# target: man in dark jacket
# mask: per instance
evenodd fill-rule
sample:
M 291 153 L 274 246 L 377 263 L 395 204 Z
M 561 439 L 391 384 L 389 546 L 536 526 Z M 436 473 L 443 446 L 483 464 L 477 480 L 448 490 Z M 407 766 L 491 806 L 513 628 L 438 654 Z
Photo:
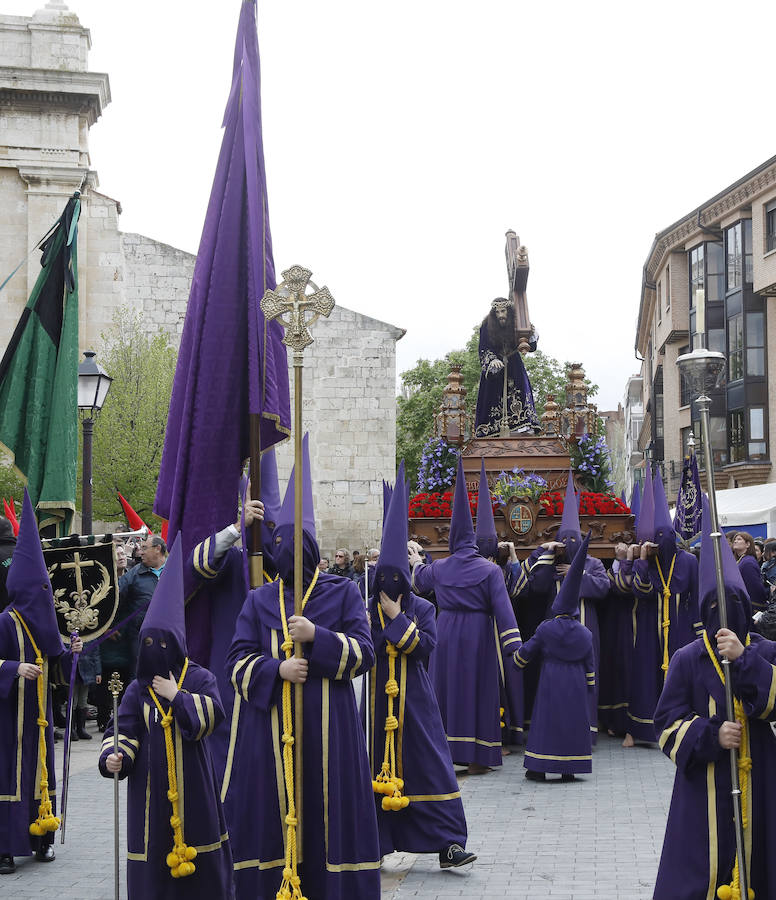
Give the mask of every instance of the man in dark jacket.
M 11 563 L 12 555 L 16 544 L 16 540 L 11 523 L 7 518 L 0 516 L 0 613 L 8 604 L 8 595 L 6 589 L 6 576 Z

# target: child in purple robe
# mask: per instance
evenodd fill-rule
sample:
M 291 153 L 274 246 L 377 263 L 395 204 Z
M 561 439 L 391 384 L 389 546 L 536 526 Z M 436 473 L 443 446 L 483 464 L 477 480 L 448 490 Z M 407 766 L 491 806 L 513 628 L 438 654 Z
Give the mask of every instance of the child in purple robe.
M 18 539 L 7 578 L 9 605 L 0 615 L 0 875 L 15 872 L 14 857 L 35 855 L 36 861 L 47 862 L 54 860 L 53 839 L 61 821 L 56 816 L 56 789 L 50 687 L 53 668 L 69 667 L 58 628 L 50 582 L 43 554 L 33 507 L 25 488 L 23 511 Z M 78 638 L 71 643 L 71 651 L 81 652 L 82 642 Z
M 175 541 L 141 628 L 136 680 L 131 681 L 121 700 L 117 722 L 111 721 L 106 729 L 98 767 L 104 777 L 129 778 L 127 797 L 127 888 L 129 900 L 209 900 L 216 897 L 230 900 L 235 896 L 229 839 L 220 800 L 218 782 L 208 746 L 208 737 L 224 715 L 214 675 L 188 658 L 184 624 L 183 571 L 179 536 Z M 114 753 L 114 732 L 118 737 L 119 753 Z
M 435 592 L 439 611 L 437 622 L 438 641 L 430 663 L 430 673 L 454 763 L 468 765 L 470 774 L 483 774 L 491 767 L 502 766 L 502 746 L 500 709 L 501 663 L 505 668 L 512 665 L 513 653 L 521 644 L 521 637 L 499 567 L 482 557 L 477 549 L 463 468 L 459 457 L 458 470 L 449 539 L 450 557 L 422 565 L 419 555 L 411 550 L 412 590 L 417 593 Z
M 374 653 L 363 601 L 354 582 L 321 571 L 315 533 L 307 436 L 303 443 L 303 615 L 294 615 L 294 471 L 273 535 L 273 552 L 279 579 L 250 592 L 239 615 L 227 665 L 235 692 L 232 733 L 222 791 L 233 844 L 236 888 L 238 900 L 273 900 L 280 888 L 290 896 L 321 900 L 380 900 L 380 858 L 374 802 L 366 748 L 351 681 L 373 666 Z M 302 685 L 302 731 L 296 732 L 296 685 Z M 298 771 L 293 759 L 297 741 L 301 742 L 303 769 Z M 296 808 L 296 790 L 301 777 L 302 810 Z M 302 657 L 291 656 L 294 643 L 302 644 Z
M 459 867 L 476 860 L 476 855 L 465 850 L 467 829 L 461 797 L 434 692 L 424 664 L 436 644 L 435 610 L 431 603 L 411 593 L 407 549 L 408 515 L 408 492 L 401 464 L 384 524 L 380 556 L 375 572 L 376 595 L 370 599 L 370 620 L 377 661 L 371 673 L 370 689 L 371 755 L 381 852 L 382 857 L 396 850 L 418 853 L 438 853 L 441 868 Z
M 590 723 L 590 695 L 596 687 L 592 636 L 589 630 L 578 621 L 580 585 L 590 537 L 590 531 L 576 553 L 551 608 L 553 618 L 541 623 L 533 636 L 515 652 L 515 661 L 521 668 L 535 661 L 542 663 L 530 730 L 527 738 L 524 759 L 527 779 L 544 782 L 546 773 L 560 773 L 563 781 L 573 781 L 576 773 L 592 772 L 592 741 Z
M 721 543 L 728 628 L 721 629 L 709 515 L 705 500 L 700 569 L 701 614 L 705 629 L 701 638 L 674 653 L 654 718 L 660 747 L 676 766 L 674 786 L 654 895 L 655 900 L 687 900 L 740 896 L 731 789 L 730 748 L 739 750 L 739 773 L 749 887 L 759 900 L 776 897 L 776 867 L 772 848 L 776 839 L 776 744 L 770 723 L 776 720 L 776 644 L 749 632 L 751 609 L 749 598 L 727 541 Z M 735 704 L 735 721 L 727 721 L 724 678 L 731 677 Z

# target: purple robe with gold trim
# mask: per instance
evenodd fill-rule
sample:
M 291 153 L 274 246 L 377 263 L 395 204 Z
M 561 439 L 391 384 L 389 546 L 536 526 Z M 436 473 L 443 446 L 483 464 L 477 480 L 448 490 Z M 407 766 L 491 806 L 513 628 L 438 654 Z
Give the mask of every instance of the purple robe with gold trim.
M 725 716 L 724 686 L 701 639 L 677 651 L 670 664 L 668 676 L 655 713 L 656 734 L 660 747 L 676 766 L 674 786 L 654 895 L 655 900 L 714 900 L 718 886 L 730 883 L 735 856 L 729 751 L 721 749 L 717 735 Z M 748 722 L 752 766 L 750 788 L 744 798 L 749 825 L 744 841 L 750 848 L 751 886 L 760 900 L 776 897 L 776 859 L 773 849 L 776 838 L 776 740 L 769 723 L 776 719 L 776 644 L 752 634 L 750 646 L 730 665 L 734 694 L 743 700 Z
M 619 577 L 619 560 L 616 564 L 609 572 L 610 589 L 607 599 L 602 605 L 599 616 L 600 638 L 598 716 L 600 727 L 615 734 L 624 735 L 629 729 L 627 716 L 629 691 L 630 659 L 633 647 L 632 620 L 633 595 Z
M 430 659 L 430 673 L 452 757 L 455 763 L 500 766 L 502 762 L 502 744 L 500 710 L 500 687 L 507 678 L 511 684 L 519 684 L 519 672 L 509 673 L 515 651 L 521 644 L 521 637 L 499 567 L 481 557 L 474 550 L 463 550 L 428 565 L 417 565 L 413 571 L 413 587 L 424 593 L 434 590 L 438 604 L 437 645 Z
M 534 635 L 515 653 L 515 660 L 520 668 L 536 660 L 542 663 L 533 711 L 531 727 L 528 733 L 524 755 L 524 767 L 533 771 L 567 774 L 592 772 L 592 735 L 590 721 L 590 698 L 596 684 L 592 635 L 587 628 L 568 616 L 559 616 L 541 623 Z
M 194 874 L 181 878 L 172 878 L 165 856 L 173 849 L 174 838 L 170 820 L 172 808 L 168 795 L 169 785 L 164 733 L 159 712 L 148 691 L 136 680 L 131 682 L 121 701 L 118 712 L 118 740 L 124 763 L 119 778 L 129 777 L 127 796 L 127 885 L 129 900 L 206 900 L 235 897 L 229 837 L 219 795 L 219 786 L 208 746 L 208 736 L 224 716 L 214 674 L 190 661 L 182 686 L 172 701 L 173 729 L 180 816 L 185 844 L 197 848 Z M 105 765 L 107 756 L 112 753 L 115 724 L 112 719 L 104 735 L 99 763 L 100 773 L 112 779 Z M 170 706 L 168 701 L 159 697 L 164 710 Z
M 42 845 L 53 843 L 54 836 L 51 832 L 41 837 L 30 836 L 29 826 L 38 816 L 40 789 L 36 776 L 39 758 L 38 695 L 37 680 L 28 680 L 17 676 L 19 662 L 35 663 L 35 652 L 15 613 L 8 609 L 0 615 L 0 855 L 30 856 Z M 48 787 L 53 810 L 56 816 L 56 786 L 48 659 L 44 658 L 43 674 L 46 703 L 46 762 L 48 770 Z
M 424 664 L 436 645 L 435 609 L 431 603 L 414 594 L 402 602 L 404 609 L 391 621 L 386 618 L 384 631 L 373 599 L 371 603 L 372 637 L 377 657 L 370 684 L 370 710 L 372 726 L 372 746 L 371 755 L 373 776 L 379 774 L 384 759 L 388 697 L 385 693 L 389 665 L 385 641 L 392 642 L 400 653 L 395 661 L 395 674 L 400 693 L 394 700 L 394 712 L 400 723 L 395 735 L 396 775 L 404 780 L 403 795 L 410 798 L 410 806 L 397 811 L 381 809 L 382 795 L 375 794 L 380 841 L 380 855 L 387 855 L 395 850 L 419 853 L 439 852 L 453 843 L 466 845 L 467 829 L 461 797 L 433 687 Z
M 380 900 L 380 857 L 374 801 L 364 736 L 359 720 L 351 680 L 373 666 L 374 652 L 364 605 L 354 582 L 320 572 L 303 614 L 316 625 L 314 641 L 302 645 L 310 666 L 303 690 L 303 791 L 302 828 L 298 838 L 302 892 L 310 900 Z M 286 791 L 282 759 L 282 681 L 278 669 L 284 657 L 278 581 L 249 592 L 239 616 L 227 664 L 236 694 L 228 762 L 223 787 L 227 817 L 232 835 L 238 900 L 273 900 L 282 878 L 286 832 Z M 286 616 L 293 616 L 293 591 L 284 587 Z

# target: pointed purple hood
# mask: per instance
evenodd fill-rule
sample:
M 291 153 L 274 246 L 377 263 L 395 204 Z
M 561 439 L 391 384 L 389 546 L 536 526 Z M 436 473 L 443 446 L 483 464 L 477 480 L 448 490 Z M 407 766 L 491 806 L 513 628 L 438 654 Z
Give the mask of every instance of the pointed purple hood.
M 27 624 L 42 654 L 48 657 L 55 657 L 63 652 L 63 643 L 58 628 L 51 585 L 44 557 L 35 514 L 28 492 L 25 487 L 22 514 L 19 532 L 6 582 L 9 599 L 8 609 L 15 609 Z
M 564 543 L 566 548 L 566 557 L 570 563 L 575 558 L 582 542 L 582 536 L 579 522 L 578 501 L 573 482 L 573 472 L 570 468 L 568 478 L 561 523 L 556 536 L 558 540 Z
M 487 476 L 485 469 L 484 457 L 481 461 L 481 468 L 478 495 L 477 514 L 475 537 L 476 544 L 480 555 L 486 558 L 495 557 L 498 547 L 498 540 Z
M 636 527 L 637 538 L 638 542 L 653 541 L 654 535 L 654 496 L 652 486 L 651 466 L 647 464 L 641 506 L 639 513 L 637 528 Z
M 658 553 L 662 566 L 668 566 L 677 549 L 676 542 L 676 534 L 670 514 L 661 475 L 658 471 L 653 481 L 654 513 L 654 540 L 658 545 Z
M 635 525 L 638 529 L 638 525 L 641 503 L 641 484 L 638 480 L 635 484 L 630 505 L 631 511 L 634 516 Z
M 476 550 L 474 530 L 468 494 L 461 457 L 459 457 L 449 536 L 449 549 L 451 553 L 462 550 Z
M 711 521 L 708 501 L 704 493 L 702 500 L 702 530 L 699 569 L 699 593 L 701 618 L 711 642 L 712 647 L 716 646 L 714 636 L 720 626 L 717 598 L 716 572 L 711 531 Z M 749 596 L 732 550 L 723 533 L 720 543 L 724 588 L 725 587 L 728 627 L 735 632 L 743 642 L 749 629 L 752 612 Z
M 556 597 L 551 606 L 551 611 L 554 616 L 566 615 L 572 617 L 579 615 L 579 602 L 580 588 L 586 560 L 591 531 L 588 531 L 587 535 L 581 540 L 579 548 L 570 564 L 569 569 L 563 581 Z
M 262 454 L 260 467 L 261 475 L 261 499 L 264 504 L 265 512 L 265 521 L 271 529 L 277 522 L 281 507 L 281 501 L 276 457 L 274 447 L 271 447 Z
M 151 683 L 155 675 L 167 676 L 170 671 L 176 676 L 180 674 L 185 658 L 188 654 L 185 629 L 183 568 L 180 534 L 177 534 L 140 628 L 140 640 L 137 667 L 138 682 L 146 686 Z
M 290 476 L 283 503 L 272 538 L 273 558 L 278 573 L 288 588 L 293 585 L 294 559 L 294 497 L 296 473 L 294 465 Z M 303 579 L 305 586 L 310 583 L 320 558 L 320 553 L 316 537 L 310 459 L 309 454 L 309 435 L 305 433 L 302 444 L 303 508 L 302 512 L 303 544 Z
M 408 496 L 406 483 L 403 475 L 402 464 L 398 472 L 389 507 L 384 522 L 379 557 L 375 572 L 375 593 L 383 591 L 395 601 L 400 594 L 404 602 L 408 600 L 411 592 L 407 545 L 408 541 Z M 406 609 L 403 601 L 402 606 Z
M 393 489 L 389 482 L 383 481 L 383 524 L 387 516 L 391 501 Z

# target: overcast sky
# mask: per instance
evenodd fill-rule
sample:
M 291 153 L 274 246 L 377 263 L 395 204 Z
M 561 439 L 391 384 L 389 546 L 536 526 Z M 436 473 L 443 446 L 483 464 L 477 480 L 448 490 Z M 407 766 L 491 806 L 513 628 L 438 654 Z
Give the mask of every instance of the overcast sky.
M 263 124 L 271 223 L 277 272 L 295 263 L 306 265 L 342 305 L 408 330 L 398 345 L 399 371 L 463 345 L 495 296 L 505 294 L 504 232 L 513 227 L 530 252 L 529 309 L 545 352 L 562 360 L 581 361 L 599 387 L 599 408 L 617 407 L 628 375 L 639 370 L 633 347 L 643 265 L 655 234 L 776 153 L 774 122 L 773 36 L 776 7 L 772 2 L 548 2 L 544 0 L 391 0 L 258 0 L 258 20 L 262 75 Z M 122 202 L 121 226 L 196 253 L 221 138 L 221 120 L 228 93 L 240 0 L 66 0 L 92 35 L 90 68 L 110 75 L 112 101 L 90 133 L 91 158 L 103 192 Z M 0 0 L 2 13 L 31 15 L 45 0 Z

